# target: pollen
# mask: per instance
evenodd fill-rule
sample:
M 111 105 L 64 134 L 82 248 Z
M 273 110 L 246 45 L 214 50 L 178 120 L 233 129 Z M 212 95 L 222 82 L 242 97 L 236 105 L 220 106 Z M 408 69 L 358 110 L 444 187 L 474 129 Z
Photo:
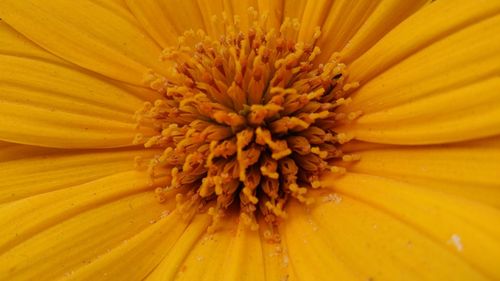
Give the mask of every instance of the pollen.
M 308 42 L 297 42 L 298 26 L 296 20 L 285 19 L 279 30 L 266 28 L 265 16 L 256 16 L 248 30 L 241 30 L 236 22 L 225 21 L 225 34 L 214 39 L 201 31 L 187 31 L 179 39 L 177 45 L 163 51 L 161 58 L 173 74 L 168 78 L 152 71 L 146 74 L 145 81 L 150 87 L 161 94 L 162 98 L 152 103 L 146 103 L 136 114 L 139 125 L 156 128 L 157 134 L 149 137 L 138 136 L 135 141 L 149 147 L 163 148 L 163 153 L 150 161 L 149 170 L 152 176 L 160 172 L 167 175 L 167 185 L 155 189 L 161 201 L 170 190 L 178 190 L 177 208 L 188 215 L 199 210 L 206 210 L 213 218 L 212 230 L 229 210 L 238 210 L 240 219 L 253 229 L 258 228 L 257 219 L 261 217 L 272 226 L 287 217 L 285 206 L 292 198 L 306 204 L 314 203 L 314 198 L 307 195 L 311 190 L 323 187 L 320 178 L 323 173 L 345 173 L 345 168 L 334 163 L 358 161 L 359 156 L 343 153 L 340 147 L 352 137 L 334 131 L 339 123 L 352 121 L 362 113 L 336 113 L 337 108 L 349 102 L 349 91 L 360 85 L 356 83 L 345 84 L 346 66 L 338 61 L 338 55 L 323 63 L 315 61 L 321 50 L 315 45 L 319 29 Z

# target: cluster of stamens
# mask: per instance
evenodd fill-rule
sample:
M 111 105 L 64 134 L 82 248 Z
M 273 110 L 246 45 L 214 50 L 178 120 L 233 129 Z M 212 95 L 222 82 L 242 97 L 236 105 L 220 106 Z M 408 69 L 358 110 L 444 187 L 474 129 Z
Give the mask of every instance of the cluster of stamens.
M 146 147 L 160 147 L 164 149 L 162 154 L 151 160 L 149 167 L 152 176 L 159 170 L 167 173 L 167 185 L 156 190 L 160 200 L 172 189 L 180 190 L 177 196 L 178 208 L 183 212 L 188 213 L 206 206 L 213 219 L 214 227 L 229 209 L 239 208 L 240 219 L 253 228 L 257 228 L 256 217 L 261 215 L 270 225 L 286 217 L 285 204 L 292 197 L 306 204 L 312 203 L 312 198 L 307 195 L 308 190 L 321 188 L 320 175 L 325 172 L 344 173 L 344 168 L 331 164 L 339 160 L 350 161 L 358 159 L 355 155 L 345 155 L 338 146 L 350 140 L 345 134 L 337 134 L 334 129 L 340 123 L 356 118 L 360 112 L 348 114 L 335 112 L 336 108 L 348 102 L 347 90 L 358 85 L 344 84 L 345 66 L 334 58 L 324 64 L 319 64 L 314 60 L 321 50 L 312 43 L 295 42 L 296 27 L 291 20 L 286 19 L 279 30 L 266 30 L 264 21 L 259 17 L 246 32 L 240 32 L 236 24 L 226 24 L 226 34 L 215 40 L 201 32 L 188 31 L 179 40 L 178 46 L 164 50 L 161 59 L 175 63 L 174 76 L 167 78 L 152 72 L 146 77 L 150 87 L 161 93 L 163 97 L 153 104 L 148 102 L 136 113 L 139 124 L 157 129 L 158 134 L 151 137 L 138 136 L 135 142 L 144 143 Z M 319 36 L 318 30 L 313 39 Z

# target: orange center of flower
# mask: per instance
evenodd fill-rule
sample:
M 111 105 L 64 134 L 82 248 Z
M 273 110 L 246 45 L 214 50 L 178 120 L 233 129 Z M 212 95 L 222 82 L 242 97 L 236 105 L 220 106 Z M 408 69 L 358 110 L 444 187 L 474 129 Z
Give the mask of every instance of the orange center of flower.
M 167 171 L 169 184 L 156 190 L 160 200 L 165 192 L 175 189 L 181 191 L 177 196 L 178 208 L 185 213 L 209 205 L 208 211 L 213 217 L 214 225 L 221 219 L 228 209 L 239 209 L 241 220 L 256 229 L 256 216 L 262 216 L 270 225 L 287 216 L 283 207 L 291 197 L 309 205 L 314 200 L 306 195 L 309 189 L 321 188 L 320 175 L 325 172 L 343 173 L 344 168 L 331 164 L 338 159 L 351 160 L 356 156 L 342 154 L 339 145 L 350 140 L 346 135 L 336 133 L 334 129 L 341 120 L 356 118 L 356 113 L 348 115 L 334 112 L 336 108 L 349 101 L 344 90 L 354 85 L 344 85 L 345 66 L 334 59 L 320 65 L 314 60 L 321 50 L 313 44 L 295 42 L 296 26 L 286 19 L 279 30 L 267 30 L 262 22 L 256 21 L 247 32 L 239 31 L 235 24 L 228 24 L 224 35 L 216 40 L 200 32 L 187 32 L 179 41 L 179 46 L 165 50 L 161 58 L 174 64 L 174 75 L 169 79 L 153 73 L 148 76 L 149 85 L 164 96 L 153 104 L 148 103 L 137 113 L 141 123 L 157 128 L 158 135 L 143 140 L 146 147 L 156 146 L 164 148 L 163 153 L 151 161 L 150 169 Z

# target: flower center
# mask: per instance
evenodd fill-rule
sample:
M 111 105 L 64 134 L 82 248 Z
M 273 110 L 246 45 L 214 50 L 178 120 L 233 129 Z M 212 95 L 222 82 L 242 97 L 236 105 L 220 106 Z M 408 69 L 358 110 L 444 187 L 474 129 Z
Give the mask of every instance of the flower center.
M 287 18 L 279 30 L 267 30 L 262 20 L 256 20 L 248 31 L 240 31 L 235 23 L 226 24 L 226 34 L 214 40 L 202 32 L 187 31 L 179 40 L 178 46 L 164 50 L 162 59 L 174 65 L 172 77 L 166 78 L 150 72 L 147 79 L 150 86 L 161 93 L 163 98 L 153 104 L 147 103 L 137 114 L 141 123 L 157 129 L 158 135 L 143 140 L 146 147 L 156 146 L 164 148 L 163 153 L 151 162 L 150 167 L 168 172 L 168 184 L 156 190 L 159 198 L 174 188 L 183 191 L 177 195 L 178 208 L 186 212 L 208 205 L 208 211 L 213 217 L 214 227 L 229 209 L 237 209 L 240 213 L 240 219 L 253 228 L 257 228 L 256 217 L 261 216 L 271 225 L 286 217 L 284 209 L 287 200 L 294 198 L 306 204 L 313 203 L 313 198 L 307 196 L 307 190 L 321 188 L 320 176 L 325 172 L 343 173 L 344 168 L 331 164 L 336 160 L 356 158 L 351 155 L 344 155 L 338 146 L 350 140 L 347 135 L 334 132 L 339 121 L 356 118 L 357 113 L 347 115 L 335 112 L 336 108 L 349 101 L 345 89 L 357 85 L 344 85 L 345 65 L 333 59 L 321 65 L 314 60 L 321 50 L 312 43 L 294 42 L 297 25 Z M 319 31 L 312 38 L 313 43 L 319 35 Z

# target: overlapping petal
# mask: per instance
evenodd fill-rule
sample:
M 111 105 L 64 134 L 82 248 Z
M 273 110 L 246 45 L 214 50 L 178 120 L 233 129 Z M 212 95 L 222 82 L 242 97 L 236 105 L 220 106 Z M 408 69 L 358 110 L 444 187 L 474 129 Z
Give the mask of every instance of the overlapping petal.
M 344 61 L 349 62 L 361 54 L 373 45 L 389 31 L 415 12 L 422 8 L 428 1 L 424 0 L 401 1 L 397 0 L 381 0 L 378 4 L 356 32 L 346 45 L 342 49 L 341 54 Z
M 3 74 L 0 80 L 2 84 L 0 100 L 0 120 L 2 124 L 0 131 L 0 140 L 43 146 L 71 148 L 124 146 L 131 145 L 131 141 L 136 133 L 135 122 L 133 118 L 133 112 L 142 105 L 141 100 L 122 89 L 98 78 L 75 69 L 68 65 L 62 65 L 24 57 L 0 55 L 0 70 Z
M 0 140 L 42 146 L 71 148 L 80 147 L 105 147 L 130 145 L 136 131 L 133 114 L 142 104 L 144 100 L 154 99 L 154 95 L 147 91 L 127 86 L 93 74 L 68 62 L 66 62 L 38 47 L 4 23 L 0 23 L 0 70 L 2 74 L 0 81 L 0 117 L 2 124 L 0 131 Z
M 500 16 L 494 16 L 482 20 L 441 39 L 413 54 L 362 86 L 353 96 L 353 102 L 344 108 L 345 111 L 353 111 L 362 110 L 365 114 L 352 124 L 338 130 L 355 135 L 357 139 L 373 142 L 399 144 L 422 144 L 443 143 L 470 140 L 499 134 L 500 110 L 497 92 L 499 88 L 500 57 L 497 51 L 500 47 L 498 28 L 500 21 Z M 400 41 L 412 35 L 408 33 L 400 33 Z
M 408 280 L 488 280 L 487 276 L 458 256 L 453 242 L 447 242 L 455 232 L 450 233 L 445 241 L 437 241 L 409 225 L 405 221 L 386 213 L 378 206 L 374 206 L 345 195 L 339 194 L 337 199 L 331 200 L 327 198 L 325 202 L 314 208 L 308 213 L 298 206 L 291 206 L 290 211 L 296 219 L 290 223 L 290 227 L 287 234 L 297 236 L 298 248 L 305 248 L 321 239 L 322 250 L 329 259 L 334 259 L 352 273 L 352 277 L 342 280 L 399 280 L 403 279 Z M 321 268 L 331 266 L 327 259 L 317 259 L 315 266 Z M 434 227 L 438 220 L 428 220 L 428 227 Z M 316 280 L 309 277 L 305 270 L 303 280 Z M 300 256 L 291 255 L 291 264 L 294 258 L 299 260 Z M 490 250 L 487 258 L 493 258 Z M 464 253 L 467 244 L 463 244 Z M 468 246 L 474 247 L 475 243 Z
M 86 0 L 73 2 L 56 0 L 48 2 L 30 1 L 1 1 L 0 6 L 0 17 L 15 29 L 39 45 L 62 58 L 85 68 L 118 80 L 137 85 L 142 85 L 144 75 L 149 68 L 168 74 L 168 72 L 158 59 L 161 49 L 143 30 L 130 15 L 124 15 L 125 9 L 113 10 L 108 6 Z
M 499 273 L 495 261 L 499 259 L 500 249 L 500 228 L 491 222 L 500 220 L 500 213 L 498 209 L 464 198 L 446 195 L 434 190 L 418 187 L 425 184 L 411 184 L 378 176 L 372 176 L 361 174 L 349 174 L 334 182 L 329 181 L 332 190 L 346 196 L 347 205 L 358 205 L 350 202 L 351 198 L 371 207 L 360 207 L 368 212 L 372 209 L 398 224 L 403 225 L 413 232 L 414 240 L 409 239 L 412 247 L 421 252 L 421 261 L 427 255 L 426 259 L 434 259 L 424 264 L 435 268 L 418 273 L 433 272 L 432 276 L 421 277 L 432 280 L 440 280 L 446 276 L 457 274 L 457 280 L 481 280 L 481 277 L 498 278 Z M 398 230 L 395 226 L 386 228 L 388 240 L 384 241 L 389 245 L 396 245 L 395 241 L 389 240 L 389 233 L 394 231 L 394 235 L 405 232 Z M 332 210 L 330 215 L 325 211 L 325 224 L 333 225 L 337 214 Z M 425 246 L 420 247 L 412 243 L 424 240 L 438 244 L 424 251 Z M 379 223 L 373 222 L 378 227 L 384 227 L 384 219 L 381 218 Z M 447 262 L 457 263 L 456 267 L 450 265 L 438 265 Z M 414 260 L 418 259 L 409 253 L 406 258 Z M 368 218 L 364 215 L 360 216 L 359 223 Z M 442 252 L 442 256 L 438 258 L 438 252 Z M 365 238 L 357 241 L 367 241 Z M 436 255 L 429 254 L 436 251 Z M 391 252 L 400 252 L 392 249 Z M 471 277 L 465 278 L 469 273 Z
M 360 81 L 362 84 L 368 82 L 372 78 L 424 48 L 473 24 L 477 23 L 494 15 L 500 13 L 500 4 L 495 1 L 482 1 L 479 3 L 475 1 L 463 0 L 456 1 L 436 1 L 422 9 L 399 24 L 378 42 L 363 54 L 355 59 L 350 65 L 350 78 L 354 81 Z M 466 44 L 455 46 L 457 47 L 462 46 L 466 46 Z
M 102 177 L 118 173 L 137 169 L 136 165 L 145 165 L 149 158 L 153 157 L 159 151 L 142 149 L 90 151 L 71 151 L 50 149 L 19 145 L 3 146 L 11 151 L 0 150 L 10 154 L 17 153 L 20 158 L 9 161 L 3 157 L 0 166 L 0 177 L 4 180 L 0 181 L 0 203 L 10 202 L 56 190 L 63 189 L 98 179 Z M 143 160 L 138 159 L 138 164 L 133 160 L 141 156 Z
M 2 252 L 0 259 L 2 264 L 0 275 L 2 279 L 28 280 L 35 278 L 41 280 L 72 279 L 78 279 L 76 271 L 86 265 L 94 263 L 97 258 L 113 253 L 114 249 L 123 245 L 127 245 L 127 240 L 132 238 L 147 230 L 152 226 L 151 222 L 159 219 L 166 206 L 158 205 L 152 193 L 138 193 L 111 200 L 104 204 L 90 205 L 85 209 L 64 220 L 59 219 L 57 224 L 44 230 L 38 230 L 27 240 L 14 247 Z M 118 276 L 107 276 L 105 271 L 94 272 L 99 280 L 112 279 Z M 128 271 L 122 273 L 128 275 Z M 68 211 L 65 209 L 60 212 Z M 127 265 L 130 270 L 130 264 Z
M 194 0 L 184 1 L 162 1 L 150 0 L 146 1 L 128 0 L 126 2 L 131 11 L 144 28 L 163 48 L 174 45 L 177 41 L 177 37 L 182 35 L 184 31 L 191 29 L 195 30 L 200 29 L 204 29 L 201 11 Z
M 402 181 L 420 186 L 427 189 L 488 204 L 500 208 L 500 179 L 497 175 L 500 168 L 500 141 L 499 136 L 492 138 L 454 144 L 427 146 L 390 146 L 362 147 L 356 144 L 346 147 L 347 151 L 355 151 L 363 160 L 348 166 L 348 170 L 353 172 L 374 175 Z

